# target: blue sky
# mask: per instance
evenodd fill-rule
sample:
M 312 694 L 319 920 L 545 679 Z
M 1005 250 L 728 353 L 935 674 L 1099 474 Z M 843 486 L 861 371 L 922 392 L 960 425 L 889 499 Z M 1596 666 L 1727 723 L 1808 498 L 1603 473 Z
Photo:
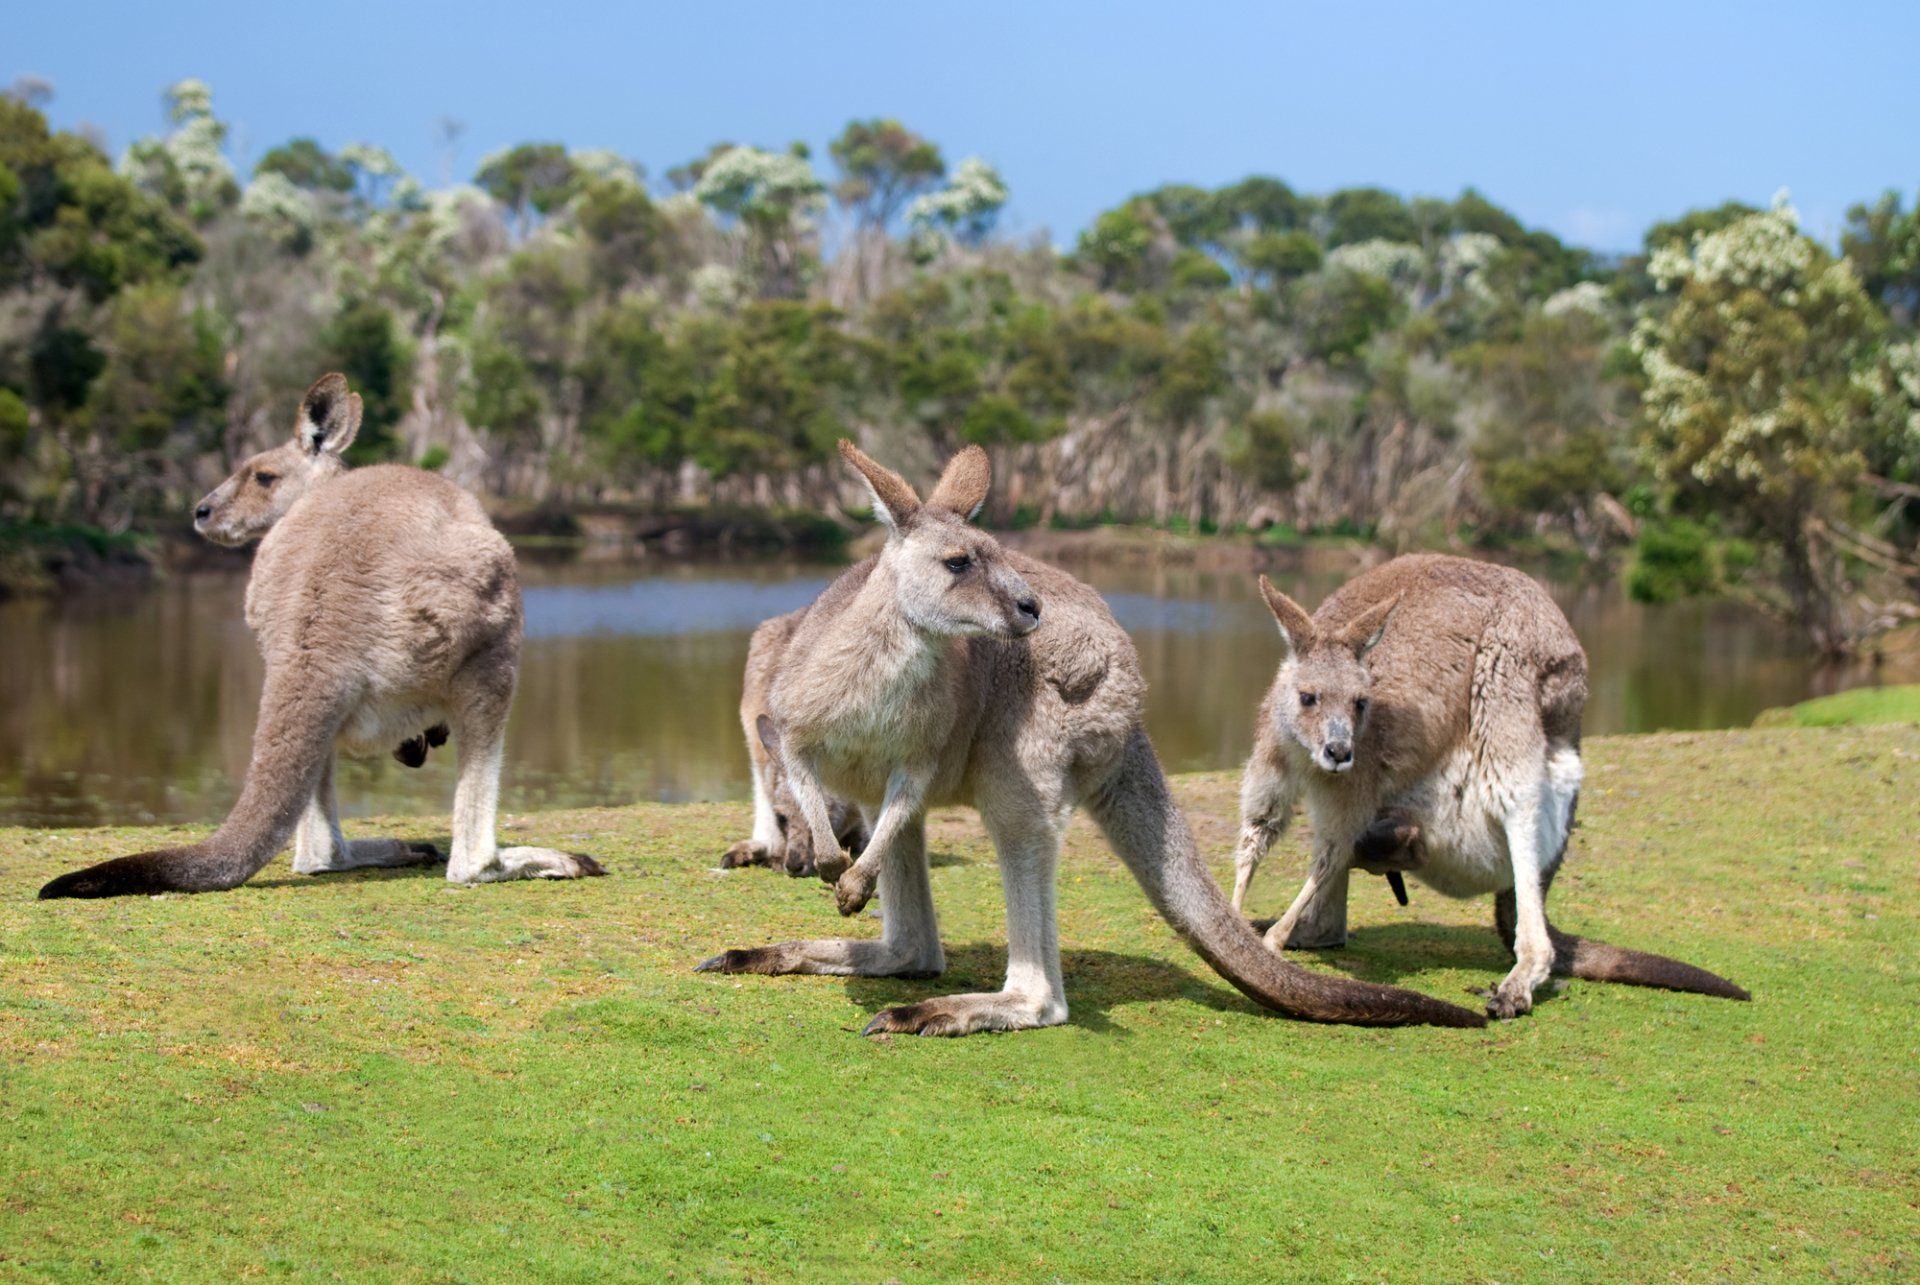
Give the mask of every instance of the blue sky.
M 1275 174 L 1307 192 L 1369 182 L 1410 194 L 1451 195 L 1470 184 L 1529 221 L 1596 249 L 1632 248 L 1649 221 L 1732 197 L 1763 204 L 1787 186 L 1810 232 L 1833 237 L 1851 201 L 1920 186 L 1919 4 L 1407 4 L 869 3 L 491 4 L 207 2 L 117 4 L 43 0 L 13 6 L 0 56 L 0 81 L 31 73 L 53 82 L 55 124 L 96 126 L 116 153 L 130 138 L 160 129 L 160 89 L 190 74 L 210 82 L 243 164 L 292 135 L 383 144 L 429 184 L 441 176 L 436 120 L 465 121 L 454 175 L 465 178 L 483 154 L 513 141 L 550 139 L 624 152 L 657 176 L 720 139 L 778 147 L 798 138 L 822 146 L 851 116 L 894 115 L 941 143 L 950 161 L 978 153 L 1002 167 L 1014 194 L 1004 227 L 1067 241 L 1101 209 L 1166 180 L 1215 185 L 1252 173 Z

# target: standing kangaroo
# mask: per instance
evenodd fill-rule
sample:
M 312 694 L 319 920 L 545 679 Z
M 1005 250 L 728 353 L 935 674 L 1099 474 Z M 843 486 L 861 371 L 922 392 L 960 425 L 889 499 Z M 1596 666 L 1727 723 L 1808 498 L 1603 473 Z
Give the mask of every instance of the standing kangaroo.
M 849 914 L 879 885 L 883 926 L 879 940 L 812 940 L 731 950 L 699 964 L 700 971 L 927 977 L 944 971 L 925 847 L 924 812 L 931 805 L 966 802 L 978 809 L 998 852 L 1007 910 L 1009 963 L 1002 991 L 941 997 L 880 1012 L 865 1031 L 952 1035 L 1055 1025 L 1067 1019 L 1054 898 L 1058 850 L 1073 807 L 1084 802 L 1158 910 L 1217 971 L 1258 1002 L 1294 1017 L 1366 1024 L 1483 1025 L 1482 1015 L 1409 991 L 1308 972 L 1263 949 L 1203 865 L 1141 724 L 1143 682 L 1131 643 L 1096 593 L 1062 571 L 1009 551 L 970 523 L 988 494 L 986 453 L 972 446 L 955 457 L 924 504 L 904 480 L 844 441 L 839 450 L 865 481 L 888 538 L 882 552 L 843 573 L 810 608 L 788 645 L 770 694 L 790 784 L 814 834 L 831 833 L 826 790 L 857 800 L 874 822 L 862 857 L 838 875 L 839 906 Z
M 460 758 L 447 879 L 461 884 L 528 877 L 566 878 L 604 873 L 593 859 L 536 847 L 497 848 L 494 821 L 505 728 L 516 679 L 523 620 L 514 556 L 472 495 L 433 473 L 390 464 L 348 471 L 340 457 L 359 428 L 363 405 L 340 374 L 329 374 L 306 392 L 292 442 L 250 458 L 196 508 L 196 530 L 216 543 L 236 547 L 261 538 L 246 595 L 246 616 L 265 658 L 265 677 L 249 767 L 240 798 L 217 832 L 200 844 L 118 858 L 56 878 L 40 890 L 41 899 L 231 889 L 259 870 L 293 837 L 295 870 L 307 874 L 436 860 L 434 848 L 392 839 L 344 840 L 338 823 L 333 778 L 335 749 L 359 756 L 392 751 L 407 762 L 450 727 Z
M 751 838 L 734 843 L 722 857 L 722 868 L 762 865 L 783 867 L 794 878 L 816 874 L 812 836 L 789 787 L 780 752 L 779 735 L 769 709 L 771 690 L 782 656 L 806 612 L 804 608 L 763 622 L 752 634 L 744 673 L 741 718 L 750 760 L 754 807 L 754 824 Z M 828 805 L 836 845 L 858 852 L 865 846 L 867 831 L 859 810 L 838 797 L 831 797 Z
M 1496 928 L 1515 958 L 1514 968 L 1485 1001 L 1488 1015 L 1505 1020 L 1531 1011 L 1534 990 L 1553 973 L 1746 999 L 1746 990 L 1685 963 L 1559 933 L 1545 918 L 1544 897 L 1564 857 L 1583 772 L 1578 746 L 1588 673 L 1583 648 L 1557 605 L 1532 579 L 1511 569 L 1454 557 L 1419 555 L 1397 558 L 1343 586 L 1312 617 L 1261 576 L 1260 586 L 1290 651 L 1261 707 L 1255 748 L 1244 772 L 1233 906 L 1239 910 L 1254 873 L 1303 792 L 1315 834 L 1308 880 L 1286 913 L 1265 935 L 1270 950 L 1344 945 L 1349 874 L 1354 865 L 1373 873 L 1408 872 L 1448 897 L 1496 894 Z

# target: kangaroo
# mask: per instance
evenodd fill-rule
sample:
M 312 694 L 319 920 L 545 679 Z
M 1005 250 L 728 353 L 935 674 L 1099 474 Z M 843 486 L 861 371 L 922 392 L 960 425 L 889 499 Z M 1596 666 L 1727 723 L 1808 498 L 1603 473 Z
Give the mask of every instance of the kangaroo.
M 783 867 L 790 876 L 803 877 L 816 874 L 813 840 L 789 787 L 781 758 L 778 730 L 769 712 L 768 700 L 781 657 L 805 613 L 805 608 L 763 622 L 753 633 L 746 663 L 740 712 L 751 764 L 754 805 L 753 835 L 732 845 L 722 857 L 722 869 L 762 864 Z M 864 847 L 868 833 L 860 811 L 836 796 L 827 800 L 836 843 L 857 853 Z
M 836 881 L 841 909 L 851 913 L 868 895 L 867 870 L 876 871 L 883 930 L 878 940 L 808 940 L 729 950 L 697 965 L 711 972 L 929 977 L 944 971 L 925 845 L 925 812 L 932 805 L 967 802 L 978 810 L 997 849 L 1006 901 L 1010 961 L 1002 991 L 940 997 L 879 1012 L 864 1031 L 953 1036 L 1056 1025 L 1068 1018 L 1059 951 L 1055 880 L 1060 842 L 1074 807 L 1084 803 L 1163 917 L 1223 976 L 1258 1002 L 1292 1017 L 1364 1024 L 1485 1025 L 1483 1015 L 1414 992 L 1306 971 L 1263 948 L 1203 865 L 1141 723 L 1144 684 L 1131 643 L 1095 592 L 1064 572 L 1004 548 L 971 523 L 986 500 L 990 478 L 985 451 L 970 446 L 953 459 L 924 503 L 905 480 L 842 440 L 839 451 L 865 482 L 887 538 L 882 550 L 837 577 L 798 623 L 773 681 L 770 702 L 792 791 L 814 835 L 831 832 L 827 790 L 857 801 L 873 820 L 868 847 Z
M 1311 616 L 1262 576 L 1259 585 L 1290 652 L 1260 709 L 1255 748 L 1243 774 L 1233 907 L 1240 910 L 1252 878 L 1303 793 L 1315 835 L 1310 873 L 1295 901 L 1264 937 L 1271 951 L 1344 945 L 1349 870 L 1412 875 L 1437 891 L 1456 898 L 1495 894 L 1497 931 L 1516 961 L 1507 978 L 1485 996 L 1488 1016 L 1507 1020 L 1531 1011 L 1534 990 L 1553 974 L 1652 986 L 1746 1000 L 1745 989 L 1688 964 L 1561 933 L 1546 920 L 1544 898 L 1565 855 L 1583 772 L 1578 740 L 1588 681 L 1585 653 L 1564 615 L 1541 587 L 1519 571 L 1456 557 L 1416 555 L 1393 560 L 1344 585 Z
M 523 617 L 513 552 L 471 495 L 436 474 L 391 464 L 348 471 L 341 456 L 359 429 L 363 405 L 340 374 L 328 374 L 305 393 L 291 442 L 252 457 L 197 506 L 195 529 L 216 543 L 235 547 L 260 539 L 246 596 L 246 617 L 266 658 L 265 677 L 249 767 L 239 799 L 219 829 L 203 843 L 123 857 L 63 875 L 41 888 L 41 899 L 233 889 L 265 865 L 293 837 L 295 871 L 307 874 L 438 860 L 434 847 L 391 839 L 345 840 L 339 827 L 334 790 L 334 754 L 373 755 L 416 742 L 422 759 L 444 721 L 457 742 L 459 767 L 447 879 L 462 884 L 526 877 L 567 878 L 604 873 L 593 859 L 542 848 L 496 846 L 495 819 L 504 732 L 517 674 Z

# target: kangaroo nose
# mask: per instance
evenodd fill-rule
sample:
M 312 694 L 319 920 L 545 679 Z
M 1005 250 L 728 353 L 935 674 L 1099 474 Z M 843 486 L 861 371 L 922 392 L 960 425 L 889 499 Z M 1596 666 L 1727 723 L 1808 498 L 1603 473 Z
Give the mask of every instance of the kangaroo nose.
M 1350 762 L 1353 758 L 1351 743 L 1344 742 L 1331 742 L 1327 744 L 1325 752 L 1329 762 L 1335 765 L 1343 765 Z
M 1022 615 L 1033 621 L 1037 622 L 1040 617 L 1040 605 L 1037 599 L 1030 597 L 1016 601 L 1016 606 Z
M 195 513 L 195 517 L 197 521 L 204 521 L 210 517 L 212 512 L 211 505 L 203 504 L 196 508 Z

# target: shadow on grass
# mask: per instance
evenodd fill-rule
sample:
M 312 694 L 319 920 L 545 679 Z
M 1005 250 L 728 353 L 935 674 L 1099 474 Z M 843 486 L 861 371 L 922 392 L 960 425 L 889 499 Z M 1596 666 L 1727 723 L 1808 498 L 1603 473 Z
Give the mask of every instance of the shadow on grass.
M 249 879 L 245 887 L 264 889 L 310 887 L 325 884 L 338 885 L 429 878 L 444 881 L 452 843 L 449 836 L 439 835 L 424 840 L 414 839 L 410 841 L 432 843 L 439 854 L 436 858 L 409 865 L 389 867 L 369 867 L 309 875 L 293 873 L 286 867 L 279 867 L 273 877 Z M 561 849 L 574 856 L 595 856 L 570 849 Z M 516 846 L 502 843 L 501 847 Z
M 1196 957 L 1194 970 L 1157 959 L 1094 949 L 1063 949 L 1062 964 L 1070 1014 L 1068 1022 L 1101 1031 L 1114 1030 L 1108 1014 L 1114 1007 L 1176 998 L 1185 999 L 1218 1011 L 1264 1012 L 1214 975 Z M 946 948 L 947 971 L 937 979 L 857 978 L 843 978 L 849 999 L 873 1012 L 944 995 L 998 991 L 1005 981 L 1006 947 L 987 943 L 970 943 Z

